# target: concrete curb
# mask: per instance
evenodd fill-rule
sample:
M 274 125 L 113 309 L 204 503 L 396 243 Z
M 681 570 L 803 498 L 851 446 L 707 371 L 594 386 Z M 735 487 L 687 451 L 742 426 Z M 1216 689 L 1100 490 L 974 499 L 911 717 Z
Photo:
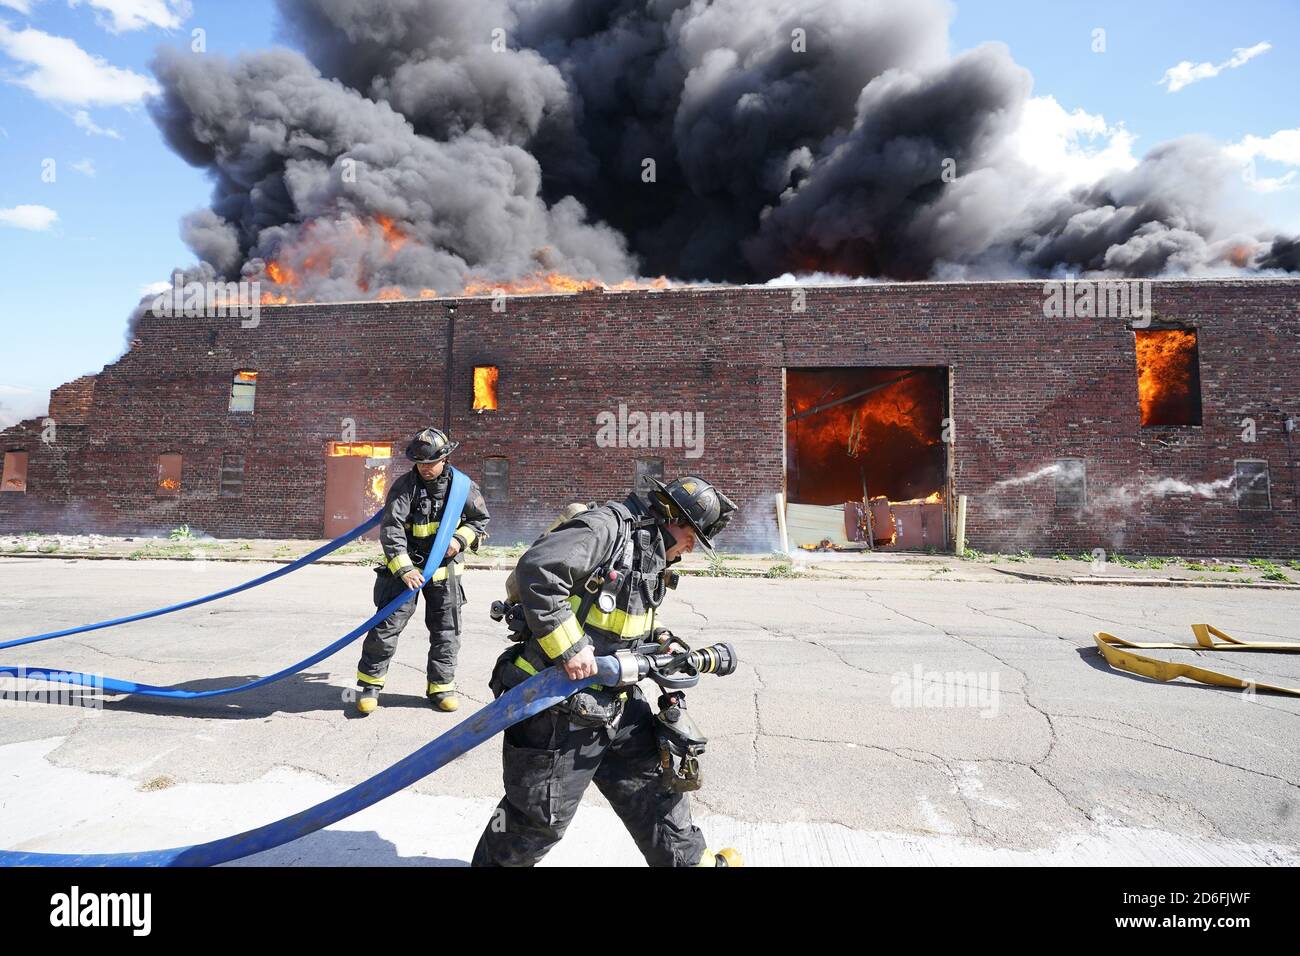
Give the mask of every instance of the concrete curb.
M 1066 577 L 1040 574 L 1035 572 L 1021 571 L 991 566 L 992 570 L 1014 577 L 1041 582 L 1063 584 L 1098 584 L 1161 587 L 1235 588 L 1258 589 L 1300 590 L 1300 584 L 1290 584 L 1277 582 L 1217 581 L 1206 581 L 1179 579 L 1145 578 L 1130 578 L 1095 576 L 1076 576 Z
M 1067 585 L 1082 584 L 1096 584 L 1159 587 L 1234 588 L 1276 590 L 1300 590 L 1300 584 L 1275 582 L 1219 581 L 1198 581 L 1177 579 L 1050 575 L 999 567 L 989 564 L 979 566 L 1002 574 L 1036 582 Z M 0 558 L 28 558 L 105 561 L 169 561 L 291 564 L 297 557 L 202 556 L 198 558 L 161 555 L 133 558 L 125 554 L 34 552 L 0 552 Z M 770 578 L 774 580 L 822 579 L 874 581 L 900 580 L 896 578 L 863 578 L 858 574 L 837 573 L 839 569 L 817 568 L 795 568 L 796 574 Z M 679 569 L 680 575 L 696 577 L 741 578 L 766 578 L 768 571 L 749 568 L 734 568 L 726 575 L 711 574 L 707 568 L 688 568 Z M 468 562 L 461 567 L 466 570 L 513 570 L 515 561 L 505 562 Z M 370 561 L 358 562 L 326 557 L 315 563 L 320 566 L 375 567 Z M 974 579 L 959 576 L 950 578 L 935 574 L 932 565 L 928 563 L 920 566 L 930 568 L 929 573 L 906 580 L 920 580 L 969 582 Z
M 271 563 L 287 565 L 298 559 L 291 557 L 253 557 L 219 556 L 186 557 L 161 555 L 134 558 L 124 554 L 87 554 L 67 552 L 0 552 L 0 558 L 38 558 L 45 559 L 142 562 L 149 561 L 215 562 L 232 563 Z M 681 568 L 678 573 L 688 576 L 737 577 L 765 577 L 767 572 L 763 570 L 740 568 L 733 569 L 728 575 L 711 575 L 707 568 Z M 515 562 L 506 563 L 496 562 L 467 562 L 460 567 L 465 570 L 513 570 Z M 325 557 L 314 563 L 319 566 L 370 567 L 378 565 L 368 560 L 363 563 Z M 799 569 L 801 574 L 807 574 L 807 570 Z

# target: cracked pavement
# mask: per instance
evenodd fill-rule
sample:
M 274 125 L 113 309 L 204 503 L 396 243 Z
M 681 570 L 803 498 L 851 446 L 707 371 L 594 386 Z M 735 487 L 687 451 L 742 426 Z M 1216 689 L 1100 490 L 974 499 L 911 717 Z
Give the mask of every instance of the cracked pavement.
M 661 620 L 693 644 L 732 641 L 742 662 L 734 676 L 704 679 L 687 700 L 709 740 L 705 788 L 693 800 L 705 826 L 742 846 L 754 863 L 938 862 L 1300 863 L 1300 759 L 1294 746 L 1300 698 L 1243 694 L 1181 681 L 1166 685 L 1108 669 L 1092 645 L 1097 628 L 1137 640 L 1193 641 L 1188 624 L 1206 621 L 1243 640 L 1297 640 L 1294 596 L 1285 591 L 1069 586 L 1004 577 L 986 581 L 915 578 L 883 581 L 689 577 L 664 605 Z M 134 849 L 213 837 L 293 811 L 382 770 L 490 699 L 486 677 L 504 642 L 486 607 L 501 593 L 505 571 L 471 571 L 459 679 L 465 702 L 457 715 L 434 714 L 422 700 L 426 638 L 417 615 L 404 634 L 378 713 L 357 719 L 343 700 L 353 681 L 357 644 L 287 680 L 244 694 L 193 703 L 112 697 L 101 711 L 54 704 L 0 707 L 0 847 L 55 850 Z M 370 614 L 371 572 L 364 567 L 313 567 L 231 599 L 154 620 L 1 652 L 0 663 L 43 665 L 194 688 L 228 685 L 279 669 L 330 642 Z M 500 796 L 499 747 L 489 743 L 364 815 L 366 840 L 346 823 L 263 856 L 262 862 L 453 862 L 466 859 L 488 810 Z M 230 586 L 270 567 L 254 564 L 66 561 L 0 558 L 0 640 L 125 614 Z M 635 862 L 635 851 L 593 787 L 557 862 Z M 1147 651 L 1262 680 L 1300 686 L 1300 655 Z

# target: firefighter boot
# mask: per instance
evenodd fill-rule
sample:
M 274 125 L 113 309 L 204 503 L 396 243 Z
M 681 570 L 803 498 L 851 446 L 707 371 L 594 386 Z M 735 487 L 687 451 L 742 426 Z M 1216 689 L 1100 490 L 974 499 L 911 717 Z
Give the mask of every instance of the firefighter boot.
M 459 708 L 459 701 L 454 684 L 439 684 L 429 683 L 426 695 L 430 703 L 435 709 L 445 712 L 453 712 Z
M 380 689 L 380 685 L 373 684 L 360 685 L 356 700 L 356 706 L 359 713 L 365 715 L 372 712 L 377 708 Z
M 731 848 L 726 848 L 713 854 L 715 860 L 714 867 L 741 867 L 744 865 L 742 857 L 738 850 Z

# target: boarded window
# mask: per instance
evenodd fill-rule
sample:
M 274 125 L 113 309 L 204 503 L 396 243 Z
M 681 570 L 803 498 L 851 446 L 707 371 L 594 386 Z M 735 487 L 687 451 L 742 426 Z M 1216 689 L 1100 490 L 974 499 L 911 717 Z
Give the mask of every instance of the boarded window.
M 182 456 L 179 454 L 170 453 L 158 455 L 158 474 L 156 494 L 160 497 L 179 497 L 181 489 Z
M 1140 414 L 1142 427 L 1200 425 L 1202 421 L 1201 394 L 1197 332 L 1192 329 L 1153 329 L 1135 331 Z
M 28 453 L 24 451 L 5 452 L 3 464 L 3 474 L 0 478 L 0 491 L 6 492 L 23 493 L 27 490 Z
M 220 478 L 220 497 L 242 497 L 244 474 L 244 456 L 237 454 L 223 454 Z
M 1056 504 L 1058 508 L 1080 509 L 1086 505 L 1086 469 L 1084 460 L 1074 459 L 1063 459 L 1056 462 L 1055 484 Z
M 243 412 L 250 413 L 254 411 L 256 387 L 258 372 L 250 370 L 242 370 L 235 372 L 231 387 L 229 406 L 229 412 Z
M 506 502 L 508 497 L 508 476 L 509 470 L 508 459 L 501 457 L 489 457 L 484 460 L 482 491 L 485 499 L 490 509 Z
M 1235 487 L 1238 508 L 1246 510 L 1269 510 L 1271 506 L 1269 472 L 1267 462 L 1252 460 L 1235 461 Z
M 648 501 L 648 495 L 651 488 L 648 478 L 652 477 L 662 481 L 664 473 L 663 459 L 659 458 L 636 459 L 635 464 L 633 490 L 635 495 L 644 502 Z

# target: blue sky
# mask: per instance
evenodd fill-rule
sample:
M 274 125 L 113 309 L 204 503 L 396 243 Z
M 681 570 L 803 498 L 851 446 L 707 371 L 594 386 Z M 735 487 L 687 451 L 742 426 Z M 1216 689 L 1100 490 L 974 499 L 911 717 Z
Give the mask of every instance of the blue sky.
M 167 278 L 172 267 L 193 261 L 178 235 L 178 217 L 207 203 L 209 183 L 165 147 L 137 95 L 148 84 L 150 56 L 160 44 L 190 46 L 192 29 L 204 29 L 208 52 L 228 55 L 275 44 L 275 4 L 248 0 L 0 0 L 0 255 L 4 292 L 0 324 L 0 426 L 22 413 L 37 414 L 50 387 L 98 369 L 121 354 L 126 317 L 146 285 Z M 1123 162 L 1170 138 L 1198 132 L 1256 158 L 1256 188 L 1244 191 L 1243 202 L 1282 231 L 1300 232 L 1300 181 L 1300 150 L 1300 69 L 1300 4 L 1284 0 L 1220 3 L 1161 0 L 1045 3 L 1041 0 L 957 0 L 950 34 L 953 52 L 1000 40 L 1034 77 L 1039 108 L 1036 115 L 1082 151 L 1077 170 L 1085 178 L 1103 161 Z M 62 37 L 55 79 L 31 90 L 33 48 L 57 42 Z M 1200 78 L 1174 91 L 1161 77 L 1184 61 L 1176 76 Z M 1105 30 L 1105 52 L 1093 52 L 1095 29 Z M 41 178 L 49 158 L 56 162 L 54 182 Z M 113 82 L 100 83 L 105 68 L 132 72 L 113 74 Z

